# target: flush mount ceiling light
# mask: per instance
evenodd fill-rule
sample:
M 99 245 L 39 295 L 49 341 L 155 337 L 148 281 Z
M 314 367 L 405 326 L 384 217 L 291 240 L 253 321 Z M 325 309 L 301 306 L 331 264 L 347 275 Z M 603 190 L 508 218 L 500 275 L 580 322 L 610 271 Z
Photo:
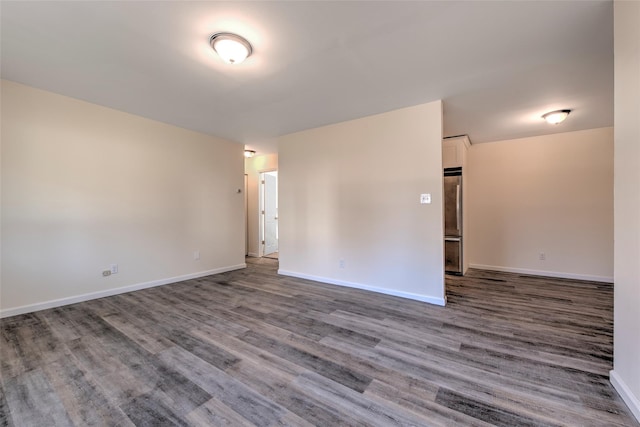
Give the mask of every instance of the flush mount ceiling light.
M 256 153 L 256 151 L 255 150 L 251 150 L 247 149 L 245 150 L 244 151 L 244 157 L 247 158 L 252 158 Z
M 567 117 L 571 111 L 571 110 L 566 109 L 564 110 L 558 110 L 546 113 L 547 114 L 542 115 L 542 118 L 546 120 L 548 124 L 558 124 L 564 121 Z
M 249 42 L 241 36 L 231 33 L 225 33 L 221 32 L 213 35 L 210 39 L 210 45 L 216 52 L 220 56 L 222 60 L 230 64 L 239 64 L 252 54 L 252 48 Z

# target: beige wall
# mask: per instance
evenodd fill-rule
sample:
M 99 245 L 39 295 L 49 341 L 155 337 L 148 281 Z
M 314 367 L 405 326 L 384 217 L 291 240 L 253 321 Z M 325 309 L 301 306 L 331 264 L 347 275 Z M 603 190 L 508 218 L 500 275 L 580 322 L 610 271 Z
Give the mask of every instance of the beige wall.
M 471 145 L 468 154 L 468 204 L 466 212 L 469 221 L 467 239 L 471 267 L 612 282 L 613 273 L 613 128 L 596 129 L 489 143 Z M 546 260 L 539 260 L 540 252 L 545 254 Z
M 614 329 L 614 369 L 611 373 L 611 381 L 640 421 L 640 24 L 640 2 L 615 1 L 614 5 L 615 51 L 615 115 L 614 119 L 615 137 L 615 204 Z
M 278 154 L 270 154 L 268 155 L 257 156 L 245 160 L 245 173 L 248 179 L 248 206 L 247 210 L 248 222 L 248 255 L 256 257 L 262 256 L 262 248 L 260 236 L 261 225 L 261 218 L 259 206 L 260 194 L 260 185 L 259 180 L 261 172 L 272 171 L 278 169 Z
M 426 104 L 283 136 L 279 141 L 280 273 L 348 286 L 360 287 L 440 304 L 444 303 L 443 266 L 442 176 L 442 112 L 441 101 Z M 433 202 L 427 206 L 419 204 L 420 193 L 431 193 Z M 339 267 L 342 259 L 345 267 Z
M 1 308 L 6 315 L 87 298 L 213 272 L 242 267 L 244 263 L 243 194 L 236 191 L 243 187 L 242 145 L 3 80 L 2 85 L 2 271 Z M 119 265 L 119 273 L 103 278 L 101 272 L 113 263 Z M 200 251 L 200 260 L 194 260 L 194 251 Z
M 462 160 L 462 181 L 463 185 L 462 196 L 462 206 L 463 210 L 462 215 L 462 228 L 463 232 L 462 251 L 463 260 L 462 270 L 463 274 L 467 273 L 470 264 L 469 257 L 469 246 L 466 241 L 466 234 L 469 227 L 469 216 L 465 210 L 465 208 L 469 203 L 469 192 L 466 186 L 469 180 L 468 146 L 463 143 Z

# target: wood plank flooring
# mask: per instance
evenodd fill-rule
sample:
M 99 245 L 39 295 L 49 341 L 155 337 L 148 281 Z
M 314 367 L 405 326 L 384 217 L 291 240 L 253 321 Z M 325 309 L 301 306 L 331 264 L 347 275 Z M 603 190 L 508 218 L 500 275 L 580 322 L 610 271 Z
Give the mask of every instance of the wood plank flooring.
M 276 275 L 277 260 L 249 259 L 246 269 L 5 319 L 0 322 L 0 426 L 254 426 L 561 426 L 638 426 L 607 379 L 612 363 L 612 287 L 608 284 L 529 277 L 512 274 L 471 271 L 467 277 L 447 277 L 448 307 L 439 307 L 398 298 Z

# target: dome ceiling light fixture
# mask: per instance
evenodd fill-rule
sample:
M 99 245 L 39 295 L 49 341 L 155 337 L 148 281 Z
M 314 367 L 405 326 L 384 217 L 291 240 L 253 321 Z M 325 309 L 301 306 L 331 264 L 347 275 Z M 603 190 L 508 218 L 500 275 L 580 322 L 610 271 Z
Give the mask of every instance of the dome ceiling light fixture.
M 564 121 L 572 110 L 566 109 L 563 110 L 557 110 L 549 112 L 541 116 L 545 120 L 550 124 L 558 124 Z
M 236 34 L 224 32 L 220 32 L 211 36 L 210 41 L 210 45 L 222 60 L 230 64 L 239 64 L 252 54 L 252 46 L 246 39 Z
M 255 150 L 245 149 L 244 152 L 244 157 L 247 158 L 252 158 L 256 153 L 256 151 Z

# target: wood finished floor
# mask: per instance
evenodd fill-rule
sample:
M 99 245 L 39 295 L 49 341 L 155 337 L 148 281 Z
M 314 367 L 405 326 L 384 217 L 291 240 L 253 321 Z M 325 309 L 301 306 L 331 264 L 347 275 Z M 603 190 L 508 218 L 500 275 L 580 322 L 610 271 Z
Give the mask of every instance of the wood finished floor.
M 277 260 L 250 259 L 246 269 L 1 320 L 0 426 L 128 426 L 194 425 L 263 426 L 395 426 L 559 426 L 638 426 L 607 379 L 612 361 L 612 285 L 576 281 L 533 278 L 513 274 L 473 271 L 466 277 L 447 277 L 447 308 L 377 294 L 276 275 Z

